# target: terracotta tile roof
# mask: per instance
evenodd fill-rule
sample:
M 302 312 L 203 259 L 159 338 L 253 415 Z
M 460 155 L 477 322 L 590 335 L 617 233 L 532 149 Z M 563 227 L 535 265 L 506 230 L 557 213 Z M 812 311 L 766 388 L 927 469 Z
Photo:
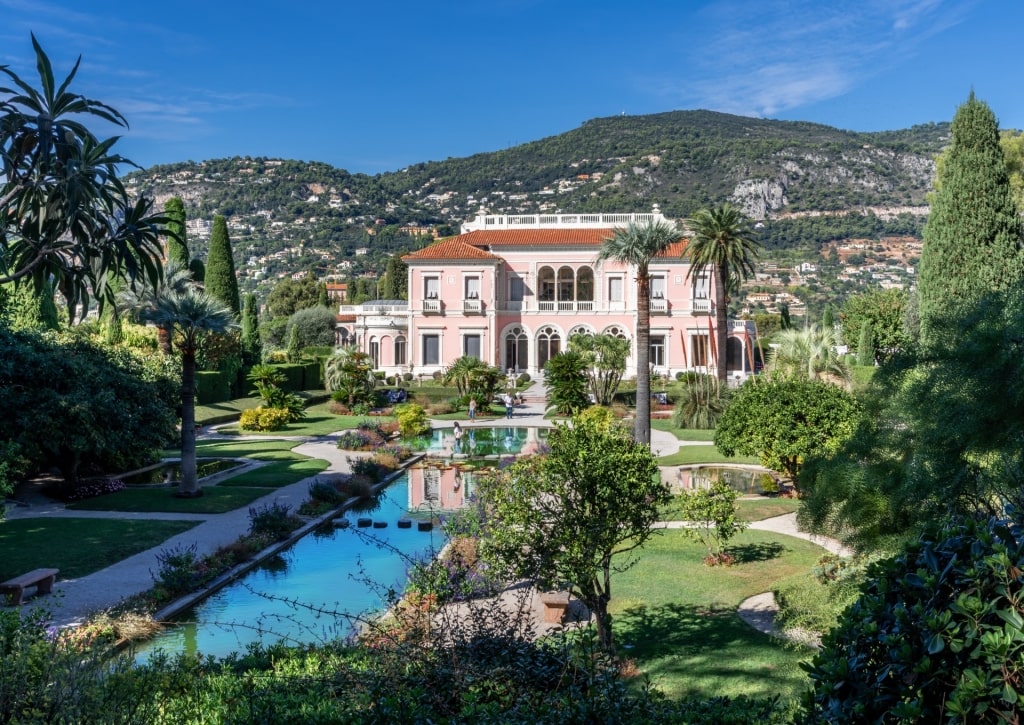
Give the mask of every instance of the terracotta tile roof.
M 670 258 L 681 259 L 684 252 L 688 244 L 688 239 L 681 239 L 671 244 L 663 253 L 657 255 L 657 259 Z
M 338 314 L 336 317 L 336 322 L 340 323 L 351 322 L 356 322 L 356 314 Z
M 422 249 L 402 257 L 403 261 L 438 260 L 464 260 L 497 261 L 501 258 L 466 242 L 464 238 L 470 235 L 462 235 L 441 240 Z

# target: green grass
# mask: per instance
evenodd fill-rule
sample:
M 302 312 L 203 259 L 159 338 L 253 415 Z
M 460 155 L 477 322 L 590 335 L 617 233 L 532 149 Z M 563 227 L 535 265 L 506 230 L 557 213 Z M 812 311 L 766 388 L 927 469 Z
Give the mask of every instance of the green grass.
M 322 459 L 297 458 L 293 460 L 278 460 L 242 473 L 220 482 L 214 488 L 254 487 L 265 488 L 280 488 L 316 475 L 324 470 L 329 466 L 328 462 Z M 209 491 L 210 487 L 205 488 Z
M 14 577 L 37 568 L 55 567 L 60 569 L 59 579 L 77 578 L 92 573 L 147 549 L 157 546 L 168 539 L 195 526 L 199 522 L 115 519 L 69 518 L 32 518 L 8 520 L 0 523 L 0 581 Z
M 129 489 L 71 504 L 67 508 L 74 510 L 90 510 L 136 512 L 165 512 L 211 514 L 224 513 L 245 506 L 255 500 L 273 491 L 265 487 L 224 487 L 220 485 L 204 487 L 204 495 L 199 498 L 184 499 L 174 497 L 172 488 L 159 488 Z
M 211 425 L 236 420 L 244 410 L 255 408 L 261 404 L 262 399 L 258 397 L 245 397 L 212 404 L 195 406 L 195 422 L 200 425 Z M 324 390 L 309 390 L 297 394 L 306 399 L 318 400 L 326 398 L 329 394 Z
M 674 427 L 670 419 L 655 418 L 651 420 L 652 429 L 669 432 L 676 436 L 677 439 L 685 441 L 713 441 L 715 431 L 712 429 L 683 429 Z
M 611 607 L 619 653 L 635 659 L 640 670 L 670 697 L 736 695 L 796 697 L 808 684 L 799 663 L 811 654 L 786 646 L 746 625 L 735 612 L 740 602 L 749 596 L 771 590 L 774 582 L 806 571 L 817 563 L 823 550 L 807 541 L 761 531 L 748 531 L 736 536 L 727 548 L 740 562 L 731 567 L 707 567 L 701 562 L 707 551 L 678 530 L 667 530 L 649 540 L 634 568 L 613 575 Z
M 758 521 L 798 511 L 799 501 L 793 499 L 756 497 L 758 498 L 744 498 L 736 500 L 737 516 L 744 521 Z M 667 521 L 682 520 L 678 503 L 678 497 L 674 497 L 672 501 L 662 509 L 661 518 Z
M 736 464 L 760 464 L 760 459 L 756 457 L 744 456 L 727 457 L 720 453 L 714 445 L 694 445 L 690 446 L 683 446 L 675 453 L 664 456 L 658 459 L 659 465 L 667 466 L 672 465 L 683 465 L 707 463 Z

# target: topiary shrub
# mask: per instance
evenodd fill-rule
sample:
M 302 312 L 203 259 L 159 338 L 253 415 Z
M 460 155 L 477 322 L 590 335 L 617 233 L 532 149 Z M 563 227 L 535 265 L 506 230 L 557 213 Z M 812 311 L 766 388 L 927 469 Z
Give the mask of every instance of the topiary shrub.
M 930 526 L 899 555 L 870 565 L 861 595 L 841 617 L 838 626 L 825 637 L 821 651 L 807 668 L 813 686 L 807 702 L 810 716 L 819 722 L 1015 722 L 1020 720 L 1024 695 L 1024 545 L 1005 522 L 968 520 L 942 526 Z
M 521 387 L 525 385 L 531 381 L 531 376 L 527 373 L 521 373 L 517 378 L 517 386 Z

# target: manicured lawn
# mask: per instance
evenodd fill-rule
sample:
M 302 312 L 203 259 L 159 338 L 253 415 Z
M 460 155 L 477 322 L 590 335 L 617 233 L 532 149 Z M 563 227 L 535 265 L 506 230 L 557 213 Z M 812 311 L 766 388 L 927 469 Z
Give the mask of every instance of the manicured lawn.
M 77 578 L 99 570 L 135 554 L 158 545 L 170 538 L 195 526 L 199 522 L 112 519 L 69 518 L 34 518 L 8 520 L 0 523 L 0 582 L 37 568 L 55 567 L 60 569 L 59 579 Z
M 265 487 L 225 487 L 221 485 L 204 487 L 204 494 L 201 498 L 181 499 L 173 496 L 173 488 L 163 488 L 129 489 L 71 504 L 67 508 L 75 510 L 92 510 L 136 512 L 224 513 L 246 505 L 272 491 Z
M 302 442 L 297 440 L 270 440 L 225 438 L 221 439 L 197 441 L 197 457 L 203 457 L 252 458 L 260 460 L 289 460 L 302 457 L 290 451 Z M 161 454 L 166 457 L 179 458 L 180 454 L 180 449 L 166 449 Z
M 242 411 L 258 407 L 263 400 L 258 397 L 246 397 L 205 405 L 197 405 L 195 409 L 195 421 L 201 425 L 209 425 L 229 421 L 238 418 Z M 298 393 L 302 397 L 308 399 L 322 399 L 328 395 L 327 390 L 311 390 Z
M 713 441 L 715 430 L 699 429 L 683 429 L 674 427 L 670 419 L 666 419 L 654 418 L 651 423 L 653 429 L 670 432 L 678 439 L 684 441 Z
M 798 511 L 799 501 L 793 499 L 756 497 L 758 498 L 743 498 L 736 501 L 737 512 L 740 519 L 746 521 L 757 521 Z M 675 499 L 662 509 L 662 520 L 670 521 L 681 520 L 677 499 Z
M 328 403 L 319 403 L 306 408 L 306 418 L 300 421 L 288 425 L 282 429 L 265 432 L 243 431 L 235 424 L 218 428 L 219 432 L 231 435 L 243 434 L 248 435 L 285 436 L 320 436 L 343 430 L 356 428 L 363 421 L 391 421 L 394 417 L 378 416 L 365 416 L 337 415 L 330 412 Z
M 242 487 L 279 488 L 299 481 L 305 478 L 317 475 L 328 467 L 329 463 L 322 459 L 300 458 L 302 459 L 272 461 L 266 465 L 250 470 L 220 482 L 214 488 L 229 487 L 227 488 Z
M 641 553 L 639 562 L 627 571 L 613 575 L 611 607 L 619 654 L 635 659 L 640 670 L 670 697 L 736 695 L 796 697 L 806 686 L 806 677 L 798 663 L 811 653 L 786 646 L 744 624 L 735 609 L 747 597 L 770 590 L 774 581 L 806 571 L 817 563 L 823 550 L 809 542 L 768 532 L 748 531 L 735 536 L 728 549 L 740 562 L 731 567 L 706 567 L 701 561 L 707 551 L 677 530 L 668 530 L 651 538 Z
M 714 445 L 692 445 L 690 446 L 682 446 L 677 452 L 658 459 L 659 465 L 683 465 L 704 463 L 741 464 L 760 464 L 760 459 L 756 457 L 744 456 L 727 457 L 721 454 Z

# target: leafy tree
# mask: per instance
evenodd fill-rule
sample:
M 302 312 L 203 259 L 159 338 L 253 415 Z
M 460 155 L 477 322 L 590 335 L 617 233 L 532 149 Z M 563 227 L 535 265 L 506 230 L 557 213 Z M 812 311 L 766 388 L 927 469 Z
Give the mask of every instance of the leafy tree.
M 718 423 L 714 440 L 719 451 L 726 456 L 740 455 L 759 456 L 764 467 L 784 473 L 797 483 L 802 461 L 810 456 L 834 453 L 854 433 L 861 417 L 861 405 L 847 392 L 834 384 L 796 377 L 774 377 L 767 379 L 753 378 L 745 382 L 734 395 Z
M 938 179 L 939 186 L 932 198 L 929 218 L 925 228 L 918 286 L 922 344 L 928 346 L 934 342 L 936 322 L 953 308 L 962 313 L 986 294 L 1008 290 L 1019 286 L 1024 278 L 1024 250 L 1022 246 L 1022 221 L 1015 208 L 994 114 L 985 103 L 977 99 L 972 92 L 967 101 L 958 108 L 951 126 L 951 143 Z
M 142 318 L 159 326 L 166 326 L 174 331 L 175 344 L 181 355 L 181 480 L 178 495 L 185 497 L 202 496 L 197 477 L 195 415 L 196 360 L 205 337 L 211 334 L 224 334 L 236 326 L 232 310 L 204 291 L 190 286 L 181 290 L 167 289 L 149 299 L 141 312 Z
M 319 346 L 326 346 L 333 347 L 335 340 L 335 331 L 336 317 L 333 311 L 325 307 L 317 306 L 296 311 L 289 319 L 287 335 L 290 347 L 292 335 L 296 336 L 298 350 L 308 347 Z
M 480 547 L 482 557 L 510 576 L 536 578 L 541 588 L 568 587 L 590 610 L 596 618 L 598 640 L 605 650 L 614 651 L 610 612 L 612 571 L 622 571 L 635 562 L 635 553 L 652 534 L 658 511 L 670 498 L 667 486 L 660 481 L 656 462 L 647 445 L 631 440 L 626 432 L 617 427 L 601 427 L 576 418 L 573 426 L 557 426 L 549 435 L 550 454 L 520 459 L 502 472 L 480 483 L 477 491 L 487 516 Z
M 38 289 L 28 281 L 12 285 L 7 309 L 11 326 L 16 330 L 57 330 L 60 326 L 57 309 L 53 297 L 53 290 L 49 283 L 45 281 Z
M 407 299 L 408 273 L 408 267 L 399 255 L 391 255 L 388 260 L 382 284 L 381 295 L 383 299 L 394 300 L 402 300 Z
M 175 262 L 180 268 L 187 268 L 190 261 L 190 254 L 188 249 L 185 223 L 186 219 L 186 214 L 183 201 L 178 197 L 171 197 L 165 204 L 165 214 L 167 218 L 167 243 L 166 258 L 168 262 Z
M 357 404 L 371 402 L 376 384 L 376 379 L 373 374 L 372 361 L 368 354 L 343 346 L 325 362 L 325 388 L 334 394 L 335 400 L 344 401 L 350 409 Z
M 299 310 L 318 306 L 319 300 L 319 284 L 314 274 L 308 274 L 299 280 L 285 279 L 275 285 L 268 296 L 266 306 L 267 311 L 272 318 L 288 318 Z
M 14 86 L 0 88 L 0 284 L 29 279 L 38 291 L 48 282 L 63 294 L 71 319 L 79 303 L 84 316 L 91 293 L 102 303 L 113 300 L 112 280 L 123 275 L 133 286 L 142 279 L 152 284 L 160 278 L 161 238 L 167 217 L 151 213 L 152 202 L 143 195 L 134 202 L 119 178 L 118 166 L 131 162 L 112 151 L 118 137 L 100 141 L 82 122 L 90 119 L 127 127 L 126 119 L 112 107 L 67 90 L 77 73 L 81 58 L 61 84 L 56 83 L 50 60 L 32 35 L 40 86 L 37 90 L 5 66 L 0 71 Z
M 548 390 L 548 398 L 556 413 L 563 415 L 574 415 L 590 406 L 590 401 L 587 394 L 587 382 L 584 359 L 578 354 L 570 350 L 566 350 L 550 358 L 545 365 L 545 380 Z
M 637 323 L 636 327 L 637 357 L 637 387 L 635 435 L 636 442 L 650 445 L 650 280 L 649 267 L 650 261 L 667 250 L 672 244 L 680 239 L 680 234 L 675 225 L 652 221 L 642 225 L 631 223 L 626 227 L 616 230 L 613 236 L 603 241 L 597 261 L 611 260 L 637 268 Z
M 767 365 L 772 375 L 796 376 L 814 380 L 823 380 L 845 384 L 849 383 L 851 375 L 849 368 L 837 351 L 837 341 L 834 328 L 823 329 L 813 325 L 802 330 L 791 329 L 782 331 L 775 336 L 773 348 L 769 354 Z
M 242 326 L 241 341 L 243 360 L 244 364 L 252 365 L 259 362 L 261 355 L 261 345 L 259 327 L 258 305 L 254 294 L 250 293 L 244 296 L 242 316 Z
M 576 334 L 569 339 L 569 349 L 579 355 L 584 362 L 589 390 L 598 405 L 607 406 L 611 404 L 625 370 L 630 350 L 630 342 L 624 338 L 606 334 L 592 335 Z
M 906 291 L 891 289 L 864 293 L 852 296 L 844 304 L 840 317 L 843 340 L 852 347 L 859 342 L 865 321 L 871 322 L 871 326 L 875 353 L 882 362 L 886 361 L 897 355 L 907 351 L 911 343 L 911 338 L 906 325 L 908 298 Z
M 1000 144 L 1003 151 L 1012 193 L 1018 210 L 1024 210 L 1024 133 L 1017 131 L 1002 131 L 1000 135 Z
M 687 535 L 698 540 L 706 547 L 708 554 L 705 563 L 712 566 L 719 564 L 729 564 L 732 560 L 724 551 L 725 546 L 732 537 L 746 529 L 747 523 L 738 519 L 735 502 L 739 494 L 724 481 L 720 479 L 715 481 L 707 488 L 700 488 L 689 491 L 684 491 L 676 496 L 682 520 L 692 525 L 683 530 Z
M 758 255 L 759 247 L 753 236 L 747 219 L 739 210 L 726 203 L 717 207 L 699 210 L 687 221 L 694 234 L 687 246 L 686 252 L 691 262 L 691 275 L 700 275 L 709 270 L 714 277 L 716 326 L 717 370 L 719 382 L 724 386 L 727 380 L 728 299 L 730 292 L 738 290 L 741 282 L 754 274 L 754 262 Z
M 1024 623 L 1019 609 L 1024 590 L 1020 573 L 1024 566 L 1024 543 L 1017 525 L 995 519 L 967 519 L 941 526 L 932 523 L 899 554 L 870 565 L 860 598 L 844 612 L 838 625 L 827 634 L 808 671 L 813 687 L 808 702 L 812 722 L 1014 722 L 1020 718 L 1020 704 L 1024 696 Z
M 241 313 L 241 308 L 237 278 L 225 216 L 215 215 L 213 221 L 213 226 L 206 266 L 205 287 L 210 296 L 226 305 L 237 316 Z

